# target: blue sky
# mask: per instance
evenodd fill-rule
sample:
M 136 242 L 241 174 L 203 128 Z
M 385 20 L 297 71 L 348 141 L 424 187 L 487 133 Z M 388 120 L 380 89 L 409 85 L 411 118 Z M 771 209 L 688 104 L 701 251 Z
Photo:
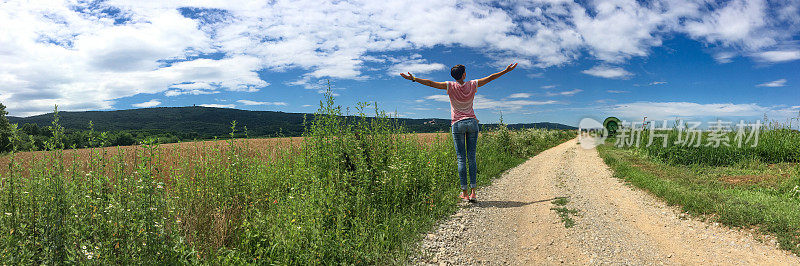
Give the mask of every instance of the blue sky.
M 584 117 L 601 119 L 611 115 L 630 120 L 651 119 L 761 119 L 764 115 L 782 122 L 799 115 L 800 109 L 800 1 L 703 1 L 681 0 L 645 1 L 604 0 L 588 1 L 257 1 L 209 1 L 194 5 L 174 2 L 112 0 L 83 2 L 44 1 L 36 5 L 15 1 L 0 2 L 0 92 L 0 99 L 12 116 L 26 116 L 47 113 L 57 103 L 61 110 L 111 110 L 151 107 L 200 105 L 242 109 L 293 112 L 314 112 L 330 79 L 339 105 L 354 107 L 358 101 L 377 102 L 380 108 L 410 118 L 448 118 L 450 109 L 444 92 L 402 79 L 397 75 L 400 71 L 439 81 L 451 80 L 448 69 L 455 64 L 466 64 L 468 79 L 479 78 L 501 70 L 507 63 L 520 62 L 520 67 L 479 90 L 475 103 L 477 117 L 484 123 L 498 122 L 501 111 L 506 123 L 553 122 L 575 125 Z

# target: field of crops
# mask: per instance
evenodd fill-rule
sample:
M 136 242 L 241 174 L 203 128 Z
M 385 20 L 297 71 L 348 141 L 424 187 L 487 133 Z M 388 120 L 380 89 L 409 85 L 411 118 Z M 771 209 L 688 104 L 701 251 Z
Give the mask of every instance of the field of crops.
M 228 151 L 230 144 L 250 153 L 246 155 L 253 157 L 267 164 L 288 150 L 298 150 L 302 145 L 303 137 L 285 137 L 283 138 L 259 138 L 239 139 L 232 143 L 226 140 L 174 143 L 158 145 L 159 161 L 165 169 L 171 169 L 177 167 L 182 158 L 189 157 L 206 157 Z M 89 170 L 92 157 L 101 156 L 106 162 L 113 158 L 123 161 L 127 172 L 132 171 L 137 162 L 140 153 L 146 149 L 146 145 L 138 145 L 134 146 L 123 146 L 76 149 L 66 149 L 59 155 L 64 165 L 76 166 L 83 171 Z M 38 161 L 47 156 L 52 156 L 52 152 L 38 151 L 26 152 L 16 152 L 13 157 L 15 161 L 23 169 L 29 167 L 32 162 Z M 446 139 L 450 133 L 408 133 L 418 140 L 421 145 L 430 145 L 438 139 Z M 13 156 L 0 156 L 0 165 L 7 166 Z M 0 174 L 9 175 L 9 167 L 1 167 Z M 105 171 L 112 171 L 111 164 L 105 164 Z
M 341 109 L 329 98 L 302 138 L 257 140 L 235 139 L 217 142 L 189 143 L 170 145 L 145 144 L 138 147 L 88 149 L 76 151 L 64 150 L 57 132 L 48 144 L 49 152 L 17 153 L 4 158 L 0 187 L 0 246 L 3 264 L 54 264 L 77 263 L 106 264 L 242 264 L 320 264 L 324 263 L 381 264 L 402 262 L 414 241 L 436 221 L 455 209 L 458 186 L 452 139 L 449 135 L 414 135 L 407 132 L 381 112 L 375 114 L 382 119 L 364 119 L 365 103 L 357 108 L 362 118 L 344 122 Z M 572 131 L 525 130 L 513 131 L 501 128 L 491 132 L 481 132 L 478 149 L 479 185 L 486 185 L 494 177 L 539 152 L 576 136 Z

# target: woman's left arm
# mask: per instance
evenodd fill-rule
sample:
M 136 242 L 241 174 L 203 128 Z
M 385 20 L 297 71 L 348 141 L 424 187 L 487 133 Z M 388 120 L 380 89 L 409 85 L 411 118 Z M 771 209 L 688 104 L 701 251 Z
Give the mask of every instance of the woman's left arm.
M 517 64 L 518 63 L 513 63 L 508 66 L 503 71 L 495 73 L 489 76 L 477 80 L 477 86 L 480 87 L 490 82 L 511 71 L 516 68 Z
M 410 72 L 406 72 L 408 73 L 400 73 L 400 75 L 404 78 L 413 82 L 418 82 L 423 85 L 429 86 L 438 89 L 443 89 L 443 90 L 447 89 L 447 84 L 444 82 L 437 82 L 426 79 L 414 77 Z

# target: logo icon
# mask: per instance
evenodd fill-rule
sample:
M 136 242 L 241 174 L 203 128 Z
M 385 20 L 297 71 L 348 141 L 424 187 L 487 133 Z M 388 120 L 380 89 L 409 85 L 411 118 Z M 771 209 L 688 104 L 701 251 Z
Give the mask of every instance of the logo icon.
M 609 130 L 605 127 L 603 123 L 591 118 L 583 118 L 579 123 L 579 133 L 578 137 L 580 145 L 584 149 L 592 149 L 599 145 L 604 143 L 606 139 L 609 134 Z

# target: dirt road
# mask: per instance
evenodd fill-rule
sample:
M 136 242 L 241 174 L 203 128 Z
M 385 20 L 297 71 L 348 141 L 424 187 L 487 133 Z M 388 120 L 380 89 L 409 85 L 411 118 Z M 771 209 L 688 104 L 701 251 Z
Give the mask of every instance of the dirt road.
M 421 253 L 411 258 L 415 264 L 460 265 L 485 264 L 539 265 L 544 264 L 690 264 L 719 265 L 740 264 L 783 265 L 800 264 L 798 257 L 778 249 L 774 240 L 761 237 L 762 242 L 746 231 L 732 229 L 712 223 L 703 222 L 687 217 L 676 208 L 668 206 L 654 197 L 615 178 L 594 149 L 588 150 L 580 148 L 575 139 L 541 153 L 519 166 L 509 171 L 491 185 L 479 191 L 479 202 L 474 204 L 464 203 L 461 209 L 430 232 L 420 244 Z M 576 222 L 573 227 L 567 229 L 558 214 L 550 208 L 560 207 L 551 202 L 562 197 L 570 200 L 563 207 L 577 212 L 568 216 Z

